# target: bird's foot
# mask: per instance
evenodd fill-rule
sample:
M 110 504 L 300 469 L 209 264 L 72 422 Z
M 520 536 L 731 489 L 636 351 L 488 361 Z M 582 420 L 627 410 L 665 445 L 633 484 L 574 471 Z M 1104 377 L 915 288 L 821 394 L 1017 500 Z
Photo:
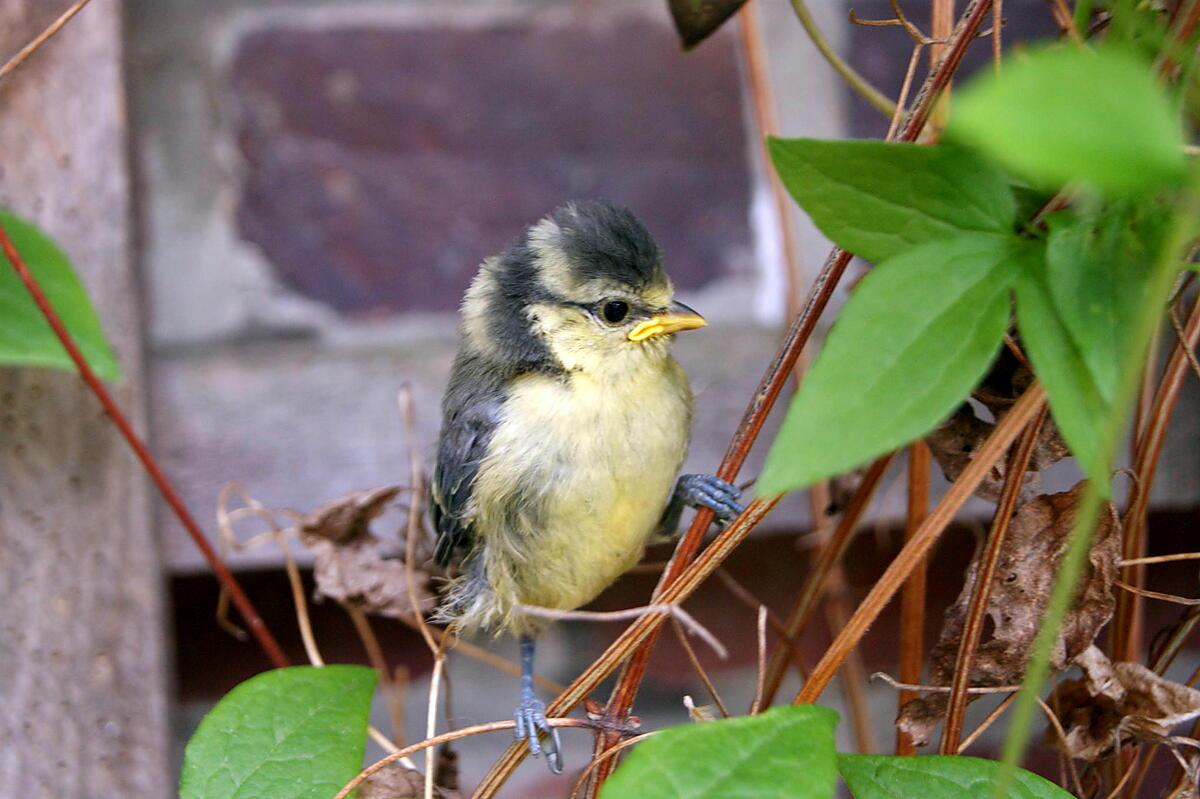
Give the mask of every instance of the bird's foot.
M 544 704 L 531 694 L 523 694 L 521 701 L 515 712 L 515 739 L 528 741 L 531 754 L 537 756 L 544 750 L 549 769 L 556 774 L 562 774 L 563 768 L 561 746 L 558 730 L 549 725 L 546 718 Z M 539 738 L 543 732 L 547 736 L 544 747 Z
M 703 474 L 689 474 L 680 476 L 677 484 L 676 491 L 686 504 L 695 508 L 703 507 L 712 510 L 717 519 L 725 523 L 741 514 L 746 509 L 738 500 L 742 491 L 735 486 L 713 475 Z

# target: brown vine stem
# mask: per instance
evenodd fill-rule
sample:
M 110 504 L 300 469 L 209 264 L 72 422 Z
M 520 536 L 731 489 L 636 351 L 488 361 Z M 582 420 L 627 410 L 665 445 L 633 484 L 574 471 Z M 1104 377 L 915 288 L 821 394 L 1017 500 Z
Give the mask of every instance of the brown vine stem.
M 835 566 L 841 559 L 884 474 L 894 457 L 894 452 L 876 460 L 865 472 L 861 483 L 848 504 L 832 534 L 823 544 L 803 588 L 785 622 L 784 640 L 773 650 L 764 679 L 764 707 L 772 704 L 782 681 L 789 659 L 789 652 L 785 645 L 796 641 L 805 628 Z
M 0 246 L 8 260 L 73 362 L 84 382 L 96 397 L 105 412 L 112 421 L 210 566 L 222 587 L 228 594 L 265 654 L 277 669 L 289 665 L 288 659 L 236 579 L 208 540 L 171 483 L 102 382 L 91 368 L 2 225 L 0 225 Z
M 983 628 L 994 577 L 1009 527 L 1014 515 L 1026 473 L 1047 411 L 1044 407 L 1030 422 L 1021 438 L 1009 457 L 1003 488 L 993 519 L 986 547 L 976 570 L 974 589 L 961 635 L 941 742 L 941 754 L 955 754 L 962 734 L 972 671 Z
M 31 56 L 51 38 L 59 32 L 90 0 L 77 0 L 43 31 L 0 67 L 0 81 L 5 78 L 18 68 Z
M 1133 466 L 1139 487 L 1123 519 L 1125 528 L 1123 560 L 1133 560 L 1144 554 L 1146 543 L 1146 517 L 1151 490 L 1169 422 L 1173 414 L 1181 388 L 1189 370 L 1189 362 L 1185 350 L 1195 348 L 1200 338 L 1200 295 L 1194 302 L 1182 339 L 1176 341 L 1148 414 L 1146 428 L 1139 442 Z M 1139 636 L 1131 635 L 1129 630 L 1140 615 L 1141 602 L 1137 594 L 1118 594 L 1113 624 L 1114 660 L 1137 661 L 1140 647 Z M 1145 585 L 1145 564 L 1124 567 L 1124 580 L 1140 589 Z
M 802 352 L 852 256 L 835 247 L 814 281 L 804 306 L 792 323 L 777 355 L 758 386 L 716 474 L 726 480 L 734 480 Z M 546 709 L 549 716 L 560 715 L 576 707 L 625 658 L 633 655 L 621 676 L 606 711 L 611 718 L 626 717 L 643 675 L 662 615 L 637 620 Z M 696 586 L 687 587 L 688 579 L 704 580 L 777 502 L 756 501 L 712 542 L 699 560 L 690 565 L 712 520 L 711 510 L 700 509 L 682 538 L 655 591 L 654 602 L 673 601 L 670 596 L 686 597 Z M 961 18 L 947 52 L 922 87 L 898 138 L 903 141 L 914 141 L 928 118 L 933 101 L 958 67 L 967 48 L 987 13 L 991 0 L 972 0 Z M 476 799 L 492 798 L 527 753 L 525 742 L 512 744 L 487 774 L 474 795 Z M 598 769 L 596 782 L 602 782 L 609 769 Z
M 992 467 L 1004 454 L 1020 432 L 1042 410 L 1046 395 L 1040 384 L 1034 383 L 1025 392 L 1013 407 L 996 425 L 973 459 L 910 540 L 903 548 L 861 603 L 853 616 L 828 649 L 794 699 L 793 704 L 816 701 L 832 679 L 850 651 L 855 648 L 902 584 L 922 560 L 961 507 L 972 494 Z
M 715 685 L 700 662 L 690 642 L 682 625 L 677 618 L 671 618 L 672 629 L 676 636 L 678 642 L 688 658 L 694 670 L 723 718 L 729 718 L 730 714 Z
M 921 682 L 924 651 L 924 629 L 928 562 L 923 558 L 905 582 L 901 592 L 899 676 L 902 682 L 917 683 Z M 928 514 L 930 483 L 931 452 L 923 440 L 910 445 L 907 480 L 907 504 L 904 540 L 907 545 Z M 896 736 L 896 755 L 916 755 L 916 746 L 908 735 L 897 727 Z M 917 693 L 905 689 L 899 692 L 897 700 L 897 713 L 909 701 L 917 698 Z

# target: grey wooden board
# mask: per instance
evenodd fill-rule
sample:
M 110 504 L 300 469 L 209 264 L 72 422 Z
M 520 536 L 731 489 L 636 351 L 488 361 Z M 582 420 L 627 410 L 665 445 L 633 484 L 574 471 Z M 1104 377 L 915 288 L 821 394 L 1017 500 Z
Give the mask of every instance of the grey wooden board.
M 147 487 L 140 468 L 76 375 L 32 369 L 0 369 L 0 624 L 0 797 L 167 797 L 171 791 L 161 579 Z M 0 204 L 36 221 L 64 247 L 81 273 L 119 356 L 126 377 L 115 393 L 139 429 L 145 429 L 138 295 L 131 264 L 130 210 L 123 89 L 121 79 L 120 4 L 111 0 L 92 4 L 0 88 Z M 34 2 L 0 0 L 0 18 L 23 26 L 17 39 L 27 40 L 37 32 L 45 14 L 25 14 Z

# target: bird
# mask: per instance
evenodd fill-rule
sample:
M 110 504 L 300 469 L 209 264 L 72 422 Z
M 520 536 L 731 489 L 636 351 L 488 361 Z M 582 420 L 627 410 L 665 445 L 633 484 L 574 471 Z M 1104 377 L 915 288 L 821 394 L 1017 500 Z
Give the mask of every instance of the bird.
M 430 493 L 431 520 L 437 534 L 434 560 L 453 574 L 434 617 L 457 634 L 512 634 L 520 639 L 521 679 L 514 734 L 536 755 L 544 749 L 550 770 L 562 773 L 561 745 L 532 686 L 535 639 L 547 620 L 521 611 L 522 606 L 569 611 L 586 604 L 642 558 L 647 543 L 675 535 L 685 507 L 708 508 L 724 523 L 743 512 L 738 488 L 710 474 L 678 475 L 690 442 L 693 397 L 685 372 L 669 352 L 674 334 L 705 327 L 706 319 L 676 298 L 660 247 L 629 209 L 604 201 L 570 202 L 534 223 L 501 254 L 485 259 L 462 299 L 458 348 L 442 403 L 442 420 Z

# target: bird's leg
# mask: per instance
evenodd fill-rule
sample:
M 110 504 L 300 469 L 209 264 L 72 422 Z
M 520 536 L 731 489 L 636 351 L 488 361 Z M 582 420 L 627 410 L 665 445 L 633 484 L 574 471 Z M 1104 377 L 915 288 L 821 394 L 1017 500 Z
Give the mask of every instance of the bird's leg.
M 741 514 L 745 508 L 738 500 L 741 492 L 737 487 L 713 475 L 699 474 L 687 474 L 678 478 L 672 497 L 663 515 L 659 528 L 659 534 L 670 537 L 676 534 L 684 507 L 705 508 L 712 510 L 719 521 L 726 522 Z
M 535 644 L 533 637 L 529 635 L 522 635 L 520 639 L 521 673 L 520 703 L 515 712 L 515 736 L 516 740 L 527 739 L 532 755 L 538 755 L 543 748 L 539 741 L 540 734 L 545 733 L 548 737 L 544 748 L 549 768 L 554 774 L 561 774 L 563 770 L 560 741 L 558 730 L 547 723 L 544 704 L 535 697 L 533 681 L 533 667 Z

